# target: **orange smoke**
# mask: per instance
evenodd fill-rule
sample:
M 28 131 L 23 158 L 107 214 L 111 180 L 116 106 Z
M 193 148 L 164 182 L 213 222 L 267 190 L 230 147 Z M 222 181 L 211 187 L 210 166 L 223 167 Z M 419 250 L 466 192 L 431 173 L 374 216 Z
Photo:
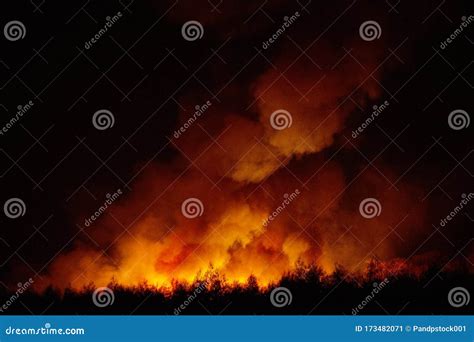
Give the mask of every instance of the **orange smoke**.
M 44 285 L 77 289 L 91 283 L 102 286 L 113 280 L 124 286 L 133 286 L 144 282 L 156 287 L 171 287 L 173 280 L 190 282 L 210 270 L 218 271 L 230 283 L 244 283 L 253 275 L 261 286 L 277 281 L 299 263 L 316 265 L 331 273 L 339 264 L 354 272 L 364 270 L 373 258 L 385 260 L 399 257 L 410 242 L 418 234 L 415 228 L 423 226 L 424 210 L 414 199 L 418 195 L 415 187 L 401 183 L 397 189 L 387 190 L 387 183 L 361 160 L 355 178 L 349 177 L 343 160 L 330 157 L 336 153 L 348 153 L 352 148 L 344 139 L 343 134 L 348 118 L 357 108 L 378 100 L 380 89 L 374 79 L 381 75 L 379 66 L 383 59 L 381 43 L 373 43 L 369 49 L 354 39 L 352 55 L 364 64 L 364 68 L 348 55 L 333 66 L 343 55 L 322 41 L 307 52 L 321 67 L 305 59 L 294 64 L 300 52 L 282 42 L 281 54 L 273 60 L 271 66 L 246 86 L 250 95 L 242 105 L 248 112 L 214 102 L 178 138 L 171 138 L 170 145 L 178 155 L 166 163 L 149 164 L 133 185 L 132 191 L 126 192 L 92 226 L 84 228 L 88 236 L 76 242 L 73 248 L 56 259 L 49 269 Z M 366 197 L 377 198 L 382 205 L 381 214 L 371 220 L 361 217 L 358 204 Z M 191 219 L 182 214 L 182 203 L 191 197 L 202 202 L 201 215 Z M 271 125 L 272 113 L 282 109 L 290 115 L 291 125 L 281 131 Z M 206 103 L 207 99 L 193 93 L 178 99 L 184 107 L 193 108 L 197 104 Z M 176 129 L 188 121 L 192 113 L 182 111 Z M 230 87 L 222 93 L 222 98 L 230 97 L 234 88 Z M 385 175 L 391 175 L 389 168 L 379 165 Z

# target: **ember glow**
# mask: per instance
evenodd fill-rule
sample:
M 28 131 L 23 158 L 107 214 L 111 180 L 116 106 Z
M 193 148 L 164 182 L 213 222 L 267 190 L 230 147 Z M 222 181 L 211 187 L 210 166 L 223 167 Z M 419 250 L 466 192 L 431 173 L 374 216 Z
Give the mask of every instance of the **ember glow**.
M 235 70 L 226 64 L 216 62 L 204 77 L 211 86 L 214 96 L 198 85 L 186 87 L 176 95 L 176 111 L 157 114 L 176 121 L 167 131 L 168 141 L 162 148 L 169 154 L 137 163 L 135 175 L 129 189 L 120 189 L 120 195 L 85 227 L 81 224 L 96 211 L 92 203 L 77 203 L 71 213 L 71 221 L 81 228 L 81 234 L 52 261 L 34 287 L 79 290 L 89 285 L 104 286 L 112 282 L 128 287 L 144 284 L 159 288 L 172 288 L 176 282 L 190 283 L 210 272 L 217 272 L 227 284 L 246 284 L 250 277 L 256 277 L 259 287 L 264 288 L 279 281 L 284 275 L 297 270 L 298 265 L 314 265 L 329 275 L 341 266 L 352 274 L 365 276 L 375 259 L 378 279 L 401 272 L 417 275 L 446 256 L 434 245 L 421 243 L 433 228 L 427 217 L 433 203 L 419 200 L 427 193 L 419 184 L 403 174 L 410 166 L 399 167 L 398 161 L 383 155 L 391 141 L 367 142 L 369 134 L 362 130 L 355 140 L 350 134 L 374 113 L 374 105 L 390 102 L 381 115 L 394 117 L 405 115 L 384 90 L 380 80 L 398 70 L 390 51 L 388 26 L 378 39 L 362 40 L 358 33 L 359 18 L 350 20 L 347 30 L 331 30 L 315 40 L 318 35 L 308 29 L 311 19 L 303 10 L 289 30 L 305 50 L 305 57 L 291 40 L 280 37 L 277 43 L 262 51 L 255 49 L 256 66 L 238 62 Z M 202 38 L 184 44 L 209 44 L 208 37 L 223 41 L 228 23 L 198 18 L 204 29 Z M 368 199 L 375 199 L 378 206 L 376 215 L 361 215 L 360 206 Z M 222 59 L 235 55 L 239 45 L 221 48 Z M 242 28 L 233 38 L 250 39 L 252 32 Z M 167 20 L 178 25 L 184 18 L 172 15 Z M 262 38 L 279 28 L 268 24 Z M 369 130 L 377 130 L 377 122 L 371 122 Z M 360 151 L 367 145 L 373 150 L 368 153 Z M 114 121 L 118 127 L 121 117 L 117 115 Z M 95 191 L 102 191 L 103 187 L 97 184 Z M 241 65 L 244 76 L 238 77 Z
M 255 78 L 248 86 L 255 109 L 252 115 L 227 108 L 225 102 L 210 107 L 180 139 L 170 139 L 170 145 L 180 153 L 169 163 L 158 163 L 148 166 L 145 173 L 133 185 L 132 191 L 118 200 L 87 232 L 98 246 L 84 240 L 72 250 L 59 257 L 50 268 L 48 280 L 54 287 L 79 289 L 89 283 L 106 284 L 113 280 L 125 286 L 133 286 L 145 282 L 156 287 L 170 287 L 173 281 L 191 282 L 199 275 L 211 270 L 217 271 L 230 283 L 245 283 L 253 274 L 261 287 L 277 281 L 299 263 L 317 265 L 329 274 L 338 264 L 355 271 L 362 271 L 373 257 L 384 259 L 397 257 L 399 240 L 390 235 L 391 226 L 396 225 L 406 213 L 412 212 L 408 219 L 400 223 L 399 231 L 422 225 L 424 211 L 411 202 L 417 190 L 403 183 L 398 190 L 386 191 L 386 184 L 370 171 L 361 169 L 357 182 L 347 182 L 343 163 L 329 159 L 323 151 L 333 147 L 348 150 L 353 149 L 340 135 L 355 107 L 379 101 L 380 89 L 370 76 L 379 74 L 381 59 L 378 49 L 361 47 L 360 42 L 354 41 L 354 52 L 365 64 L 365 70 L 347 57 L 333 69 L 327 67 L 320 70 L 306 61 L 290 66 L 297 56 L 287 51 L 275 57 L 276 70 L 271 68 Z M 382 215 L 370 221 L 359 214 L 359 202 L 367 195 L 378 198 L 383 205 Z M 282 108 L 291 115 L 292 125 L 282 130 L 273 129 L 270 114 Z M 323 65 L 333 65 L 335 51 L 323 43 L 311 54 Z M 189 198 L 198 198 L 202 202 L 201 215 L 193 218 L 182 214 L 182 204 Z M 281 210 L 281 205 L 296 188 L 300 195 Z M 188 119 L 190 113 L 182 112 L 178 126 Z M 277 214 L 270 222 L 264 223 L 277 209 Z M 351 233 L 343 234 L 347 227 L 353 227 Z M 285 77 L 280 77 L 280 70 L 287 70 Z M 193 98 L 179 101 L 192 104 Z M 342 101 L 350 95 L 350 100 Z

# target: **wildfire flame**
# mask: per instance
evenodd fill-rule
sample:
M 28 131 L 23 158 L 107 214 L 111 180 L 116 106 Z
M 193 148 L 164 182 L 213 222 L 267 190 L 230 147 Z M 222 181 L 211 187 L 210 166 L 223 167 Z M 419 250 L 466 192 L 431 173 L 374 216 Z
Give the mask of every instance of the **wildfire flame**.
M 113 280 L 126 287 L 145 283 L 158 287 L 171 287 L 174 281 L 191 282 L 206 272 L 218 271 L 228 283 L 244 284 L 253 275 L 261 287 L 277 281 L 285 274 L 295 270 L 298 264 L 318 265 L 325 273 L 332 273 L 338 264 L 353 272 L 366 271 L 371 259 L 396 260 L 395 264 L 379 265 L 382 273 L 409 269 L 407 258 L 420 237 L 426 209 L 417 199 L 419 195 L 417 187 L 407 182 L 398 183 L 397 189 L 389 189 L 380 172 L 392 180 L 397 178 L 388 165 L 378 163 L 376 172 L 360 156 L 352 160 L 358 142 L 346 142 L 344 131 L 351 115 L 361 106 L 367 108 L 380 101 L 380 85 L 375 81 L 382 73 L 385 54 L 382 39 L 371 43 L 370 48 L 356 35 L 345 43 L 352 46 L 352 54 L 364 67 L 348 56 L 344 57 L 326 40 L 306 52 L 317 61 L 321 69 L 306 59 L 294 64 L 300 54 L 295 48 L 287 48 L 282 40 L 281 53 L 272 59 L 273 66 L 237 87 L 230 86 L 222 92 L 220 104 L 214 103 L 177 139 L 171 137 L 169 145 L 176 153 L 172 161 L 149 163 L 133 185 L 132 191 L 126 192 L 90 227 L 84 228 L 88 236 L 75 243 L 73 248 L 59 256 L 49 268 L 43 285 L 79 289 L 91 283 L 101 287 Z M 365 198 L 375 198 L 381 206 L 381 213 L 369 218 L 360 215 L 359 205 Z M 196 104 L 206 103 L 207 98 L 197 90 L 182 96 L 178 101 L 186 108 L 194 108 Z M 290 125 L 276 129 L 271 125 L 272 113 L 283 110 Z M 175 129 L 187 122 L 193 113 L 182 111 Z M 248 110 L 236 110 L 232 102 L 236 91 L 243 107 L 250 105 Z M 193 211 L 183 216 L 183 207 L 189 199 L 195 199 Z M 77 216 L 79 222 L 88 212 L 81 209 Z M 251 96 L 243 95 L 237 88 L 245 89 Z M 297 190 L 299 194 L 290 201 L 289 196 Z

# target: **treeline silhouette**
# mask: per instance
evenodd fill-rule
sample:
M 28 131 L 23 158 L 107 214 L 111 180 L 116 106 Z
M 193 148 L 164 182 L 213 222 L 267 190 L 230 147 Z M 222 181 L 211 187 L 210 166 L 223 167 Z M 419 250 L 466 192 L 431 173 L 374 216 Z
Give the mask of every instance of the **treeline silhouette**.
M 251 275 L 245 284 L 229 284 L 224 277 L 216 272 L 207 273 L 191 284 L 173 282 L 172 289 L 159 289 L 146 283 L 133 287 L 125 287 L 113 281 L 107 286 L 113 291 L 114 303 L 104 307 L 97 307 L 92 299 L 96 287 L 92 284 L 79 291 L 67 290 L 61 292 L 50 287 L 41 293 L 30 291 L 22 294 L 5 309 L 1 314 L 60 314 L 126 315 L 130 314 L 141 315 L 232 315 L 259 315 L 263 314 L 272 315 L 343 315 L 406 314 L 441 315 L 472 314 L 472 303 L 455 308 L 448 302 L 448 294 L 454 287 L 463 287 L 469 290 L 474 282 L 474 274 L 466 272 L 441 272 L 435 269 L 430 269 L 417 276 L 408 273 L 385 276 L 380 270 L 369 267 L 365 275 L 357 277 L 338 267 L 335 272 L 329 275 L 325 274 L 316 266 L 300 266 L 293 272 L 285 275 L 279 282 L 265 288 L 260 288 L 257 279 Z M 286 287 L 291 294 L 291 302 L 279 308 L 272 304 L 271 293 L 276 287 Z M 4 290 L 1 294 L 2 303 L 7 302 L 12 294 Z M 201 288 L 198 294 L 196 288 Z

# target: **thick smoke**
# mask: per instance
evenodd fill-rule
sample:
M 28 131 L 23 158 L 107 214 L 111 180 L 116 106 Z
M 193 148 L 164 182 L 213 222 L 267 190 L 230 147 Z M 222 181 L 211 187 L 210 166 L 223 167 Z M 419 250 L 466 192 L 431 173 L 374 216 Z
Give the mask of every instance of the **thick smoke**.
M 423 225 L 424 209 L 415 199 L 418 195 L 416 187 L 405 183 L 389 191 L 386 181 L 360 157 L 344 136 L 352 116 L 380 101 L 381 89 L 376 79 L 382 76 L 386 68 L 380 66 L 386 55 L 383 40 L 369 44 L 361 39 L 355 29 L 352 35 L 342 32 L 327 32 L 306 53 L 311 59 L 301 53 L 289 39 L 282 37 L 270 51 L 263 51 L 262 66 L 251 78 L 236 81 L 220 94 L 221 102 L 210 99 L 211 105 L 176 139 L 170 131 L 170 146 L 177 154 L 171 161 L 151 163 L 133 186 L 131 192 L 126 192 L 87 232 L 98 245 L 86 239 L 76 244 L 73 249 L 57 258 L 49 269 L 46 283 L 62 288 L 69 286 L 77 289 L 92 282 L 101 287 L 113 279 L 124 285 L 134 285 L 145 281 L 157 286 L 170 286 L 173 280 L 188 281 L 212 268 L 224 275 L 229 282 L 244 282 L 253 274 L 262 286 L 278 279 L 300 262 L 317 265 L 329 273 L 339 264 L 354 272 L 363 270 L 371 259 L 388 260 L 403 257 Z M 189 89 L 178 100 L 184 108 L 193 108 L 209 101 L 200 90 Z M 381 214 L 373 219 L 364 218 L 359 211 L 359 203 L 368 197 L 377 199 L 381 204 Z M 317 34 L 308 34 L 308 25 L 303 12 L 301 22 L 296 22 L 288 34 L 292 37 L 309 37 L 300 39 L 300 44 L 306 47 Z M 202 215 L 192 219 L 183 215 L 181 205 L 187 198 L 197 198 L 203 203 Z M 281 109 L 290 114 L 291 126 L 281 130 L 272 127 L 272 113 Z M 216 27 L 229 27 L 223 17 L 216 22 L 204 21 L 207 35 L 222 36 L 222 31 L 216 32 Z M 194 112 L 180 110 L 175 130 L 188 121 Z M 378 165 L 384 174 L 392 175 L 388 165 Z M 236 33 L 248 38 L 249 31 Z M 275 31 L 268 23 L 265 32 Z M 353 161 L 342 158 L 352 155 Z

